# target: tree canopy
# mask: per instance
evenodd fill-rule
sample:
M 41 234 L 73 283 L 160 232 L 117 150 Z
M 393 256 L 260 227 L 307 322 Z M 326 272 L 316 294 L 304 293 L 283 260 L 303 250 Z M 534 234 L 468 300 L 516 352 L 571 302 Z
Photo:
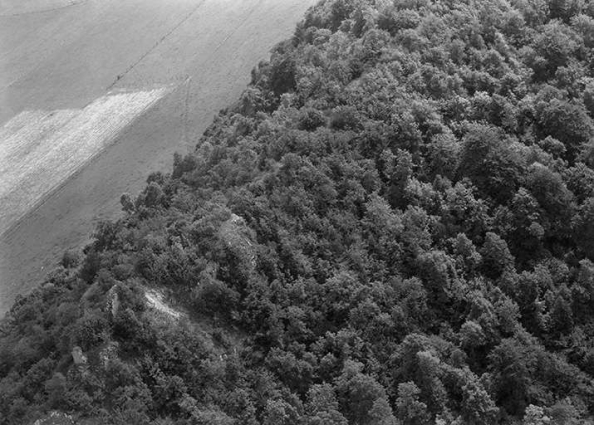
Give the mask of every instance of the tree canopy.
M 270 58 L 253 69 L 251 83 L 237 102 L 220 112 L 190 155 L 176 155 L 171 173 L 153 173 L 139 196 L 122 195 L 123 219 L 100 224 L 83 254 L 68 252 L 40 288 L 18 299 L 2 323 L 0 335 L 0 417 L 6 425 L 33 421 L 56 409 L 91 423 L 147 424 L 415 424 L 590 424 L 594 414 L 594 85 L 594 5 L 582 0 L 323 0 L 308 12 L 290 39 L 275 46 Z

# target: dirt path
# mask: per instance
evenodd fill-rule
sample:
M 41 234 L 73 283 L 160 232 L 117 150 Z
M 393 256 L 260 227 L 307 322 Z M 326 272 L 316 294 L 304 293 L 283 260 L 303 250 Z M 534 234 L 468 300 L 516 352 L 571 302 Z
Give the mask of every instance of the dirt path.
M 67 248 L 82 246 L 88 239 L 97 220 L 117 217 L 120 212 L 119 197 L 123 192 L 136 193 L 141 189 L 148 174 L 156 170 L 169 171 L 174 151 L 184 152 L 191 148 L 216 112 L 237 98 L 249 80 L 250 70 L 258 61 L 268 56 L 269 49 L 277 42 L 291 35 L 295 24 L 314 0 L 88 0 L 71 6 L 51 11 L 0 17 L 0 126 L 25 110 L 81 109 L 106 93 L 109 88 L 141 90 L 159 84 L 177 84 L 179 88 L 123 130 L 110 146 L 15 225 L 0 240 L 0 315 L 7 310 L 17 294 L 26 292 L 36 285 Z

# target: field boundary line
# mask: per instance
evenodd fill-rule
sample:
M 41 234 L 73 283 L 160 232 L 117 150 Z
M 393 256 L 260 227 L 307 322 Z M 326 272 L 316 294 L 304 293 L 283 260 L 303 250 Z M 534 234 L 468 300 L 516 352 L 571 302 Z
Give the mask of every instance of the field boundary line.
M 115 79 L 106 89 L 106 92 L 110 90 L 122 79 L 159 46 L 172 34 L 180 27 L 190 19 L 204 4 L 206 0 L 201 0 L 197 5 L 170 30 L 163 35 L 156 43 L 143 54 L 141 55 L 139 59 L 131 64 L 122 74 L 118 75 Z
M 230 33 L 220 42 L 218 44 L 213 51 L 213 53 L 218 52 L 223 45 L 245 24 L 257 8 L 262 4 L 262 0 L 259 0 L 258 3 L 251 8 L 244 19 L 240 23 L 234 27 Z M 198 132 L 199 131 L 191 131 L 191 134 L 184 136 L 190 139 L 194 140 Z M 187 145 L 187 141 L 185 144 Z
M 233 29 L 217 46 L 214 50 L 214 52 L 217 52 L 221 47 L 224 44 L 247 22 L 250 17 L 254 12 L 261 4 L 263 0 L 259 0 L 257 4 L 252 7 L 244 19 L 236 26 Z

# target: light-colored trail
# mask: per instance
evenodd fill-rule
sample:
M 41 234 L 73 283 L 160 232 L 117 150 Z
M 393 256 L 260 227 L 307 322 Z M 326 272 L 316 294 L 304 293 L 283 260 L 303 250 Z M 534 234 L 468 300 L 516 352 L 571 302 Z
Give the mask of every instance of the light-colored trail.
M 292 35 L 296 24 L 314 0 L 87 0 L 75 5 L 48 11 L 5 16 L 0 2 L 0 126 L 10 122 L 11 129 L 0 129 L 0 140 L 24 129 L 32 119 L 41 121 L 37 129 L 29 129 L 36 135 L 51 130 L 54 120 L 68 120 L 69 111 L 79 111 L 106 95 L 109 87 L 126 91 L 146 91 L 148 87 L 171 85 L 179 87 L 115 133 L 106 147 L 46 196 L 0 237 L 0 315 L 7 310 L 17 294 L 27 292 L 38 283 L 66 249 L 80 247 L 88 240 L 98 220 L 117 218 L 120 213 L 119 197 L 125 192 L 136 194 L 144 185 L 148 174 L 153 171 L 170 171 L 173 153 L 190 150 L 217 112 L 236 100 L 249 81 L 251 69 L 261 60 L 268 58 L 270 47 Z M 13 159 L 26 152 L 33 153 L 41 136 L 35 136 L 25 141 L 21 139 L 9 141 L 1 155 L 12 155 Z M 61 111 L 58 119 L 40 115 L 33 117 L 19 116 L 23 111 Z M 7 176 L 5 164 L 0 179 Z M 30 3 L 53 0 L 26 0 Z

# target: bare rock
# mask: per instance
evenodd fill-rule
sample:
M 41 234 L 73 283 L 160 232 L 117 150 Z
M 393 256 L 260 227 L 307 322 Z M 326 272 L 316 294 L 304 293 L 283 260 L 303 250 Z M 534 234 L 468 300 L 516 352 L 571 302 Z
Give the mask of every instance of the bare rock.
M 219 231 L 219 236 L 228 248 L 244 262 L 248 269 L 253 269 L 256 264 L 256 255 L 251 240 L 250 230 L 242 217 L 232 213 L 231 216 L 226 222 L 222 223 L 221 227 Z
M 82 349 L 78 346 L 74 346 L 72 350 L 72 354 L 73 360 L 75 365 L 80 366 L 84 366 L 86 365 L 88 360 L 86 356 L 84 354 Z
M 52 411 L 42 418 L 39 419 L 34 422 L 33 425 L 74 425 L 75 422 L 72 416 L 65 413 L 56 411 Z
M 110 288 L 110 289 L 107 294 L 107 308 L 111 313 L 111 318 L 114 319 L 118 313 L 119 307 L 120 304 L 116 285 L 115 285 Z

